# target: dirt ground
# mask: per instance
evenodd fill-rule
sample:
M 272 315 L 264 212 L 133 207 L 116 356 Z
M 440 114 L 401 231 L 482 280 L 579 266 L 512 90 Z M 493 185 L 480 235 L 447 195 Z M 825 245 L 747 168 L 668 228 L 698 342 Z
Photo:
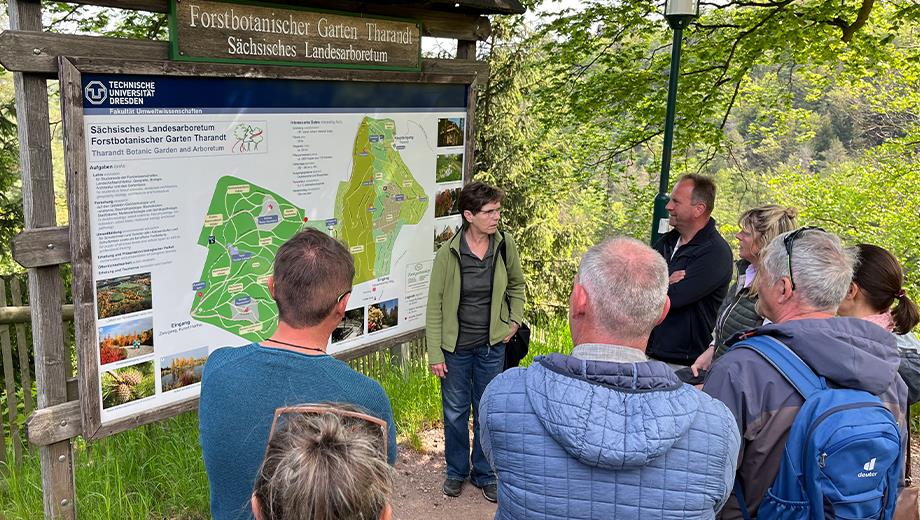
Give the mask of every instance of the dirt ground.
M 419 453 L 406 445 L 400 445 L 398 458 L 396 466 L 397 478 L 393 507 L 396 520 L 485 520 L 493 518 L 496 510 L 496 505 L 486 500 L 479 489 L 474 487 L 467 481 L 460 497 L 450 498 L 442 494 L 441 488 L 445 475 L 443 451 L 443 430 L 437 429 L 420 433 L 423 451 Z
M 442 429 L 425 431 L 421 435 L 423 451 L 418 452 L 405 445 L 401 445 L 396 467 L 397 473 L 396 491 L 393 506 L 396 520 L 488 520 L 494 517 L 496 506 L 485 500 L 480 491 L 467 482 L 460 497 L 450 498 L 441 494 L 441 486 L 444 478 L 443 435 Z M 920 479 L 920 438 L 911 438 L 912 456 L 911 465 L 915 483 Z

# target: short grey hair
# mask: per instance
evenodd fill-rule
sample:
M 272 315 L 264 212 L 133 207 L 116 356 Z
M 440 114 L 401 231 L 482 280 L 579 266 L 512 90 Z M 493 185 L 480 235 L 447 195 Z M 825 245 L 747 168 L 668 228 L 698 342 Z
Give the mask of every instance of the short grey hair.
M 609 333 L 622 338 L 634 338 L 647 337 L 658 322 L 667 297 L 668 283 L 668 269 L 664 258 L 651 248 L 635 239 L 623 237 L 610 238 L 588 250 L 582 257 L 578 275 L 580 285 L 585 288 L 590 303 L 598 320 L 596 325 Z
M 843 248 L 839 239 L 836 235 L 815 229 L 803 231 L 792 243 L 792 278 L 795 283 L 795 290 L 804 303 L 818 311 L 835 312 L 845 297 L 852 281 L 856 257 L 853 251 Z M 789 277 L 789 257 L 786 250 L 785 238 L 796 231 L 791 231 L 779 235 L 773 239 L 763 252 L 761 268 L 767 280 L 774 284 L 783 277 Z

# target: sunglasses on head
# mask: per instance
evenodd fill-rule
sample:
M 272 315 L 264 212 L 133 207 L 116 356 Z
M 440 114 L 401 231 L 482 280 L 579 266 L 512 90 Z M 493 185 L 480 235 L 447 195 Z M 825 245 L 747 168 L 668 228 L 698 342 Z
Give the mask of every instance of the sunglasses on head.
M 387 461 L 388 439 L 388 424 L 383 420 L 364 413 L 337 408 L 333 406 L 319 405 L 300 405 L 276 408 L 268 438 L 268 444 L 270 444 L 280 417 L 286 414 L 293 414 L 314 415 L 321 416 L 327 414 L 333 414 L 343 418 L 352 418 L 364 421 L 379 429 L 383 443 L 383 458 Z
M 796 229 L 784 236 L 783 241 L 787 253 L 789 272 L 789 276 L 792 290 L 795 290 L 795 284 L 793 276 L 792 261 L 792 255 L 793 245 L 796 239 L 800 237 L 804 232 L 812 230 L 824 232 L 823 228 L 815 226 L 807 226 Z

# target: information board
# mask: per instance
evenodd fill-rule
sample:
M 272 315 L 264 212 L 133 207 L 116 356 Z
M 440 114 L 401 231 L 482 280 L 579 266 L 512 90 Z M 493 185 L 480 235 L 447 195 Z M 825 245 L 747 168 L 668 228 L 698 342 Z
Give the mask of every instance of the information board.
M 429 275 L 436 246 L 454 234 L 461 223 L 456 203 L 463 177 L 468 85 L 215 78 L 84 73 L 81 77 L 83 146 L 94 307 L 96 370 L 90 392 L 98 395 L 100 424 L 121 420 L 197 396 L 204 362 L 214 349 L 260 341 L 270 335 L 278 324 L 278 313 L 267 287 L 275 252 L 286 239 L 306 227 L 318 228 L 345 243 L 355 259 L 356 273 L 347 315 L 330 340 L 330 353 L 364 346 L 423 327 Z

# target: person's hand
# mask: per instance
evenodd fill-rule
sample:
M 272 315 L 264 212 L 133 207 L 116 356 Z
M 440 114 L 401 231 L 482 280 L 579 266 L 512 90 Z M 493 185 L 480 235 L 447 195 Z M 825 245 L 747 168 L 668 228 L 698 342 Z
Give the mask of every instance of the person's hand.
M 699 377 L 699 370 L 708 370 L 711 366 L 715 350 L 714 346 L 710 346 L 700 355 L 690 367 L 694 377 Z
M 674 284 L 684 279 L 686 274 L 686 270 L 679 270 L 673 272 L 669 277 L 669 284 Z
M 443 379 L 446 375 L 448 371 L 445 363 L 441 363 L 433 364 L 429 366 L 432 373 L 439 378 Z
M 512 321 L 511 326 L 510 334 L 502 340 L 506 344 L 516 333 L 519 330 L 520 326 L 518 323 Z

